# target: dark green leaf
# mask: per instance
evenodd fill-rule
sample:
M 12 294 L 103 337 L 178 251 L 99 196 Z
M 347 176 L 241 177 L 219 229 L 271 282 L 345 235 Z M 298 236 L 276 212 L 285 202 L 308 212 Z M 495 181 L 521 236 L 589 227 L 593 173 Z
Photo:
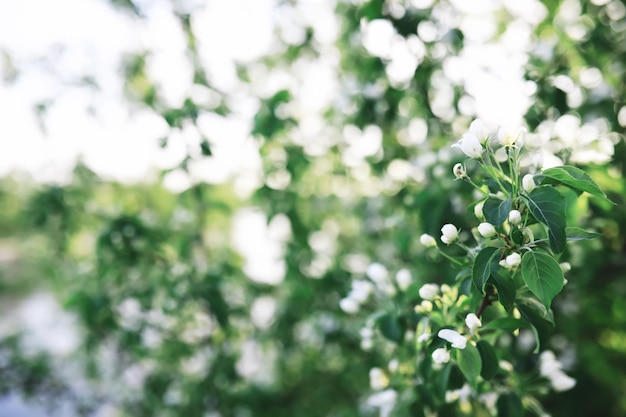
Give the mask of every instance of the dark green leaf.
M 594 239 L 602 236 L 602 234 L 593 232 L 586 231 L 580 228 L 574 227 L 567 227 L 566 230 L 567 241 L 578 241 L 583 240 Z
M 580 169 L 572 166 L 561 166 L 548 169 L 542 172 L 541 175 L 555 181 L 580 191 L 584 191 L 605 201 L 614 204 L 607 197 L 605 193 L 601 191 L 598 185 L 592 180 L 590 176 Z
M 512 203 L 510 198 L 504 201 L 494 198 L 488 198 L 485 202 L 483 208 L 483 213 L 487 221 L 495 226 L 500 226 L 506 220 L 511 209 Z
M 504 308 L 508 311 L 512 308 L 515 302 L 517 289 L 514 280 L 508 275 L 504 273 L 493 273 L 489 282 L 493 284 L 497 290 L 498 299 Z
M 524 417 L 524 410 L 523 405 L 518 395 L 514 393 L 505 393 L 500 395 L 496 404 L 498 417 Z
M 388 313 L 380 317 L 378 322 L 380 330 L 383 336 L 392 341 L 398 342 L 402 339 L 403 335 L 397 319 L 394 315 Z
M 476 257 L 473 267 L 472 272 L 472 280 L 475 286 L 482 292 L 484 291 L 484 287 L 490 275 L 490 265 L 492 257 L 498 252 L 498 249 L 494 247 L 487 247 L 482 249 Z
M 551 256 L 544 252 L 535 250 L 526 252 L 522 257 L 521 269 L 522 277 L 524 281 L 532 293 L 548 308 L 549 308 L 553 298 L 562 290 L 564 275 L 557 261 Z
M 517 304 L 517 307 L 523 319 L 528 322 L 535 336 L 536 342 L 534 353 L 538 353 L 542 342 L 546 340 L 549 335 L 554 324 L 554 320 L 551 310 L 547 310 L 544 305 L 543 305 L 533 298 L 528 298 Z
M 461 371 L 471 386 L 476 387 L 478 377 L 480 373 L 482 365 L 480 353 L 479 353 L 478 349 L 468 342 L 465 348 L 458 350 L 458 364 Z
M 556 253 L 560 253 L 564 250 L 566 241 L 565 228 L 565 203 L 563 198 L 559 192 L 553 188 L 548 186 L 540 186 L 535 189 L 529 194 L 524 196 L 527 200 L 529 209 L 536 219 L 548 227 L 548 235 L 551 249 Z
M 489 380 L 494 377 L 499 367 L 498 363 L 498 359 L 495 352 L 493 348 L 489 343 L 484 340 L 477 341 L 477 348 L 479 352 L 481 359 L 482 365 L 480 374 L 485 380 Z

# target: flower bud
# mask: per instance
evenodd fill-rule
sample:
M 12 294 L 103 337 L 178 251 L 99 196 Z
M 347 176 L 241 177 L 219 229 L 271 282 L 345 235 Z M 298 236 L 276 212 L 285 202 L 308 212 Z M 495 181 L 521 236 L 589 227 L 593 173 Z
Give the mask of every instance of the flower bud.
M 423 246 L 428 247 L 436 247 L 437 245 L 436 241 L 431 235 L 427 234 L 422 234 L 420 237 L 420 242 Z
M 420 296 L 423 300 L 433 300 L 438 295 L 439 291 L 439 286 L 435 284 L 425 284 L 420 288 L 418 292 Z
M 358 312 L 360 308 L 358 301 L 352 298 L 343 298 L 342 300 L 341 298 L 339 305 L 341 309 L 342 310 L 346 313 L 350 314 L 354 314 Z
M 412 281 L 412 277 L 410 271 L 406 269 L 402 269 L 397 272 L 395 277 L 398 287 L 403 291 L 405 291 L 410 285 Z
M 374 390 L 381 390 L 387 387 L 389 383 L 389 380 L 382 369 L 376 367 L 369 370 L 369 375 L 370 383 L 370 387 Z
M 433 361 L 437 364 L 443 364 L 449 362 L 450 358 L 450 353 L 444 348 L 439 348 L 434 351 L 433 350 L 432 357 Z
M 524 189 L 527 193 L 531 193 L 536 187 L 532 174 L 526 174 L 522 179 L 522 185 Z
M 492 224 L 485 222 L 478 224 L 478 231 L 480 235 L 486 238 L 490 238 L 496 235 L 497 233 L 495 228 Z
M 448 245 L 455 241 L 458 237 L 458 231 L 456 227 L 451 224 L 447 224 L 443 226 L 441 230 L 442 234 L 441 238 L 442 242 Z
M 511 253 L 513 254 L 507 256 L 504 260 L 500 261 L 500 265 L 508 269 L 510 269 L 514 268 L 520 264 L 521 262 L 521 256 L 517 253 Z
M 433 306 L 432 302 L 427 300 L 423 300 L 420 304 L 415 307 L 415 312 L 420 314 L 429 313 L 433 310 Z
M 522 217 L 520 211 L 516 210 L 511 210 L 509 213 L 508 218 L 509 222 L 513 225 L 518 225 L 522 223 Z
M 467 326 L 470 330 L 472 333 L 478 328 L 482 326 L 482 323 L 480 319 L 473 313 L 469 313 L 466 317 L 465 322 Z
M 484 218 L 483 209 L 484 205 L 484 201 L 481 201 L 474 206 L 474 213 L 477 218 L 482 219 Z
M 571 264 L 568 262 L 564 262 L 559 264 L 560 268 L 564 274 L 570 271 L 571 269 Z
M 466 177 L 467 177 L 466 171 L 464 166 L 460 163 L 458 163 L 454 165 L 453 169 L 453 173 L 456 179 L 462 179 Z

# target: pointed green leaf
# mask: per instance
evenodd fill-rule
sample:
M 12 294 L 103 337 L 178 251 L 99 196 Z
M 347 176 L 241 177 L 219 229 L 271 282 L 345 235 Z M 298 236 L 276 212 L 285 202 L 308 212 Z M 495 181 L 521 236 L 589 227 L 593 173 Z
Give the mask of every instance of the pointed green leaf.
M 580 228 L 574 227 L 567 227 L 566 230 L 567 241 L 578 241 L 583 240 L 594 239 L 602 236 L 602 234 L 593 232 L 586 231 Z
M 521 268 L 522 278 L 532 293 L 548 308 L 549 308 L 553 298 L 562 290 L 564 277 L 561 269 L 557 261 L 551 256 L 544 252 L 535 250 L 526 252 L 522 257 Z
M 565 217 L 565 201 L 559 192 L 553 188 L 548 186 L 540 186 L 535 189 L 529 194 L 524 196 L 527 200 L 529 209 L 534 217 L 540 222 L 548 227 L 548 235 L 551 249 L 556 253 L 560 253 L 564 250 L 566 241 L 565 226 L 566 226 Z
M 545 341 L 549 335 L 551 329 L 554 325 L 554 321 L 552 311 L 546 309 L 546 307 L 533 298 L 528 298 L 518 303 L 517 307 L 523 319 L 529 323 L 530 327 L 534 334 L 536 341 L 536 346 L 533 353 L 538 353 L 540 349 L 542 341 Z
M 490 265 L 492 257 L 498 252 L 498 248 L 492 247 L 486 247 L 481 250 L 474 261 L 472 272 L 472 280 L 474 284 L 479 291 L 484 292 L 484 287 L 490 275 Z
M 605 201 L 614 204 L 607 197 L 605 193 L 601 191 L 598 185 L 592 180 L 590 176 L 580 169 L 572 166 L 561 166 L 548 169 L 542 172 L 541 175 L 549 178 L 549 179 L 565 185 L 580 191 L 584 191 Z
M 483 213 L 487 221 L 495 226 L 500 226 L 508 217 L 508 215 L 511 210 L 512 202 L 510 198 L 504 201 L 500 200 L 496 198 L 489 198 L 484 202 L 483 209 Z
M 493 378 L 497 371 L 499 366 L 497 356 L 494 349 L 489 343 L 484 340 L 477 341 L 477 348 L 479 352 L 481 359 L 482 366 L 480 374 L 485 380 L 489 380 Z
M 465 348 L 458 350 L 458 356 L 457 358 L 459 367 L 461 371 L 470 385 L 475 388 L 477 383 L 477 379 L 480 374 L 482 363 L 480 354 L 477 348 L 468 342 Z
M 517 289 L 514 280 L 508 275 L 504 273 L 493 273 L 489 282 L 493 284 L 497 291 L 498 299 L 502 306 L 508 311 L 512 308 L 515 302 Z

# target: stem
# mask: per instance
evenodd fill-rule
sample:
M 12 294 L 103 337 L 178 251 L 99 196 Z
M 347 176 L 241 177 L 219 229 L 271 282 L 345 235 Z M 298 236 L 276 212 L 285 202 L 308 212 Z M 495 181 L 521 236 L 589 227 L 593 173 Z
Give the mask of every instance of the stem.
M 481 302 L 477 309 L 475 314 L 479 319 L 485 310 L 485 309 L 492 304 L 493 300 L 491 297 L 490 291 L 488 290 L 487 290 L 481 301 Z

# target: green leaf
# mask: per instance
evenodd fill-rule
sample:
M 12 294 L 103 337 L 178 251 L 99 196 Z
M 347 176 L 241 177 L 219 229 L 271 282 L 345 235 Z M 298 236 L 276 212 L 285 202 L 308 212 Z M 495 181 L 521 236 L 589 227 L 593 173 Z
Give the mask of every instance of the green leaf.
M 557 261 L 547 253 L 535 250 L 526 252 L 522 257 L 521 270 L 523 280 L 534 295 L 548 308 L 549 308 L 553 298 L 562 290 L 564 277 L 561 269 Z
M 522 320 L 511 317 L 500 317 L 489 322 L 482 326 L 480 330 L 498 329 L 505 330 L 511 332 L 515 331 L 516 329 L 529 327 L 528 323 Z
M 507 273 L 503 272 L 501 267 L 492 263 L 491 268 L 492 273 L 489 282 L 496 288 L 499 301 L 508 312 L 513 306 L 515 302 L 517 289 L 513 278 Z
M 482 365 L 480 374 L 485 380 L 489 380 L 493 378 L 497 372 L 499 366 L 497 356 L 494 349 L 489 343 L 484 340 L 477 341 L 477 348 L 479 352 L 481 359 Z
M 602 234 L 593 232 L 586 231 L 580 228 L 574 227 L 568 227 L 565 229 L 568 242 L 569 241 L 576 241 L 594 239 L 602 236 Z
M 511 211 L 512 201 L 510 198 L 504 201 L 500 200 L 496 198 L 488 198 L 484 203 L 483 209 L 483 213 L 487 221 L 495 226 L 500 226 L 508 217 L 509 212 Z
M 403 335 L 397 319 L 394 315 L 387 313 L 380 317 L 378 322 L 379 328 L 383 336 L 390 340 L 394 342 L 398 342 L 402 339 Z
M 565 226 L 565 201 L 559 192 L 550 186 L 541 186 L 536 188 L 529 194 L 524 196 L 527 200 L 529 209 L 536 219 L 548 227 L 548 235 L 551 249 L 556 253 L 560 253 L 564 250 L 566 241 Z
M 481 356 L 477 348 L 468 342 L 465 348 L 458 350 L 458 364 L 461 371 L 471 386 L 475 388 L 477 383 L 477 379 L 480 374 L 482 366 Z
M 542 342 L 546 340 L 549 335 L 554 324 L 554 318 L 551 310 L 547 310 L 546 307 L 539 302 L 534 298 L 527 298 L 518 303 L 517 307 L 523 319 L 527 321 L 530 325 L 530 327 L 534 334 L 536 341 L 536 345 L 534 353 L 538 353 Z
M 497 412 L 497 417 L 524 417 L 524 410 L 522 402 L 518 395 L 514 393 L 506 393 L 500 395 L 496 404 Z
M 475 286 L 482 292 L 484 292 L 484 288 L 486 283 L 489 278 L 490 274 L 490 265 L 492 257 L 498 252 L 498 248 L 492 247 L 487 247 L 482 249 L 476 257 L 472 270 L 472 280 Z
M 600 190 L 599 186 L 592 180 L 590 176 L 580 169 L 572 166 L 561 166 L 548 169 L 542 172 L 541 175 L 577 190 L 586 192 L 592 195 L 612 204 L 615 204 L 607 198 L 606 194 Z

